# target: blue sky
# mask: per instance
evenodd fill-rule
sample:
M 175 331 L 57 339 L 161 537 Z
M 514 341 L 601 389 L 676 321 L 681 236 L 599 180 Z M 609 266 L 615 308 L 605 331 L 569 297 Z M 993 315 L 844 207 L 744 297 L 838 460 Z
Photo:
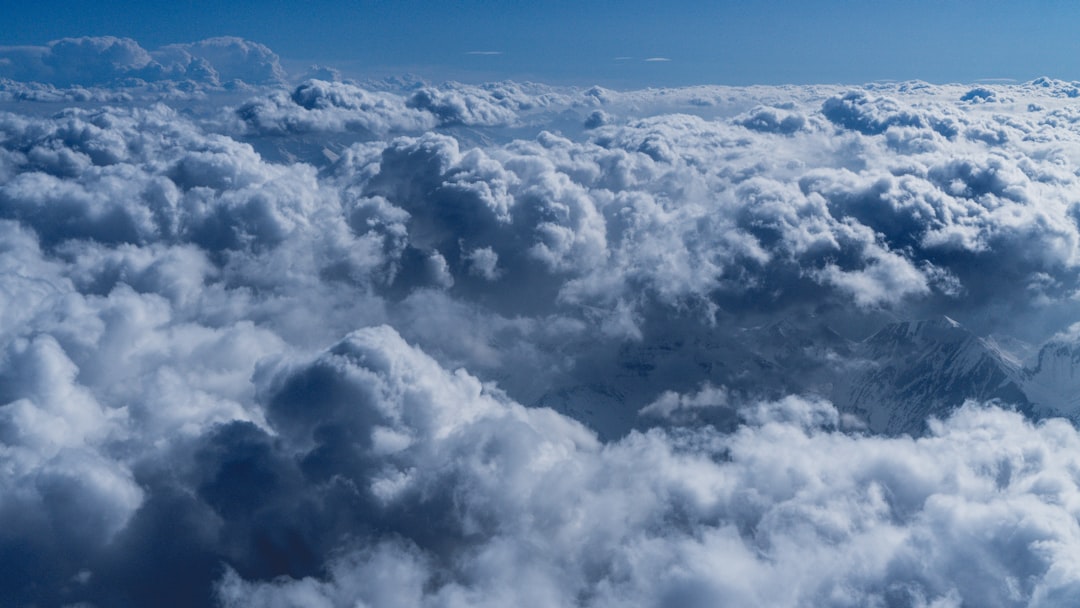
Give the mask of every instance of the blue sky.
M 561 1 L 529 4 L 499 0 L 448 2 L 365 0 L 288 0 L 219 2 L 180 0 L 168 3 L 42 0 L 35 2 L 7 2 L 0 10 L 0 44 L 40 44 L 65 36 L 112 35 L 132 37 L 146 48 L 222 35 L 241 36 L 268 45 L 293 67 L 316 63 L 338 67 L 356 76 L 411 72 L 426 76 L 479 80 L 508 78 L 584 84 L 630 85 L 827 83 L 916 78 L 936 82 L 1005 78 L 1025 80 L 1044 75 L 1065 79 L 1080 79 L 1079 3 L 1047 0 L 1030 2 L 960 1 L 855 2 L 846 0 L 737 2 Z

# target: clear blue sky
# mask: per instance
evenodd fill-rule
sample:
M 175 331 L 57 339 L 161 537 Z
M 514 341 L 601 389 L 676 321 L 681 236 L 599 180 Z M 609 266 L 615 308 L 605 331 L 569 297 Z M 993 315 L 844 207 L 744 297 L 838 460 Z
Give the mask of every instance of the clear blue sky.
M 1080 1 L 1035 0 L 1023 2 L 953 0 L 863 1 L 838 0 L 711 2 L 651 2 L 646 0 L 526 3 L 497 0 L 445 2 L 406 0 L 238 0 L 229 2 L 201 0 L 145 1 L 5 0 L 0 8 L 0 45 L 41 44 L 64 36 L 111 35 L 132 37 L 146 48 L 222 35 L 236 35 L 267 44 L 292 66 L 316 63 L 342 67 L 354 75 L 413 71 L 428 76 L 472 79 L 511 78 L 582 84 L 636 85 L 864 82 L 881 79 L 920 79 L 937 82 L 1001 78 L 1025 80 L 1042 75 L 1080 81 Z M 646 58 L 666 58 L 670 60 L 646 62 Z M 501 54 L 468 54 L 487 50 Z

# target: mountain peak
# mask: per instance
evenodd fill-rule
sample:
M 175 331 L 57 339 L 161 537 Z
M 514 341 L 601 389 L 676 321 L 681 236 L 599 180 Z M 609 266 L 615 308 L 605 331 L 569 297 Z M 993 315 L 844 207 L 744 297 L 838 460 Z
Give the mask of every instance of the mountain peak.
M 865 340 L 868 344 L 880 344 L 900 341 L 907 342 L 922 342 L 927 340 L 936 342 L 961 340 L 970 338 L 975 339 L 974 335 L 961 324 L 947 316 L 942 315 L 934 318 L 920 320 L 900 321 L 888 324 Z
M 946 315 L 939 315 L 931 318 L 905 322 L 909 325 L 921 329 L 965 329 L 963 325 L 950 317 Z
M 1021 408 L 1030 408 L 1030 401 L 1021 388 L 1018 365 L 1004 358 L 989 344 L 948 316 L 888 324 L 861 344 L 858 353 L 869 365 L 847 378 L 839 387 L 834 401 L 843 410 L 863 415 L 872 430 L 889 433 L 906 432 L 919 434 L 929 416 L 944 416 L 968 399 L 983 401 L 996 399 Z

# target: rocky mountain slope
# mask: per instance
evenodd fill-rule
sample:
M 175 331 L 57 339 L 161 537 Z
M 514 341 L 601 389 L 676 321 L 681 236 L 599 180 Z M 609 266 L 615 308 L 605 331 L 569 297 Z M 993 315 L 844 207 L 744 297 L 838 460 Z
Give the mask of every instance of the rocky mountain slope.
M 1024 372 L 992 342 L 978 337 L 948 317 L 931 320 L 891 323 L 854 347 L 854 373 L 842 376 L 831 396 L 837 408 L 861 417 L 871 432 L 888 434 L 921 433 L 929 417 L 942 418 L 966 400 L 997 401 L 1029 413 L 1032 409 L 1032 400 L 1025 391 Z
M 642 424 L 640 411 L 663 396 L 650 387 L 663 386 L 671 393 L 691 395 L 700 386 L 723 386 L 732 397 L 726 402 L 679 415 L 679 424 L 731 424 L 738 404 L 794 392 L 828 398 L 841 412 L 852 415 L 868 432 L 887 435 L 924 433 L 930 417 L 943 418 L 967 400 L 997 403 L 1036 418 L 1059 416 L 1080 420 L 1080 341 L 1059 335 L 1042 346 L 1033 362 L 1025 366 L 1017 355 L 1003 347 L 997 339 L 979 337 L 947 316 L 935 319 L 889 323 L 863 341 L 848 340 L 814 319 L 787 320 L 762 326 L 741 329 L 721 338 L 713 336 L 647 348 L 627 344 L 611 359 L 594 370 L 592 382 L 562 386 L 552 390 L 536 402 L 581 419 L 606 436 L 618 436 Z

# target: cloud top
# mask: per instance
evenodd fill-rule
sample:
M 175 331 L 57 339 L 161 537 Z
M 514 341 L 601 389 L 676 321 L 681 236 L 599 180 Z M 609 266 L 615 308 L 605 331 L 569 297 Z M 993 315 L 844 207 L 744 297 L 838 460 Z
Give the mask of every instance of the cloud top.
M 146 51 L 133 39 L 104 36 L 60 39 L 40 47 L 0 47 L 0 78 L 46 83 L 62 87 L 76 85 L 91 86 L 120 84 L 129 81 L 189 80 L 217 86 L 237 79 L 252 84 L 270 84 L 283 82 L 286 76 L 277 56 L 264 45 L 233 37 L 220 37 L 189 44 L 173 44 L 154 51 Z
M 355 82 L 324 68 L 289 86 L 276 56 L 261 45 L 230 37 L 148 51 L 122 38 L 81 38 L 1 53 L 5 80 L 0 117 L 0 565 L 0 596 L 16 605 L 338 606 L 555 605 L 1069 606 L 1080 586 L 1076 402 L 1079 118 L 1068 81 L 938 86 L 913 81 L 850 87 L 702 87 L 624 91 L 517 83 Z

